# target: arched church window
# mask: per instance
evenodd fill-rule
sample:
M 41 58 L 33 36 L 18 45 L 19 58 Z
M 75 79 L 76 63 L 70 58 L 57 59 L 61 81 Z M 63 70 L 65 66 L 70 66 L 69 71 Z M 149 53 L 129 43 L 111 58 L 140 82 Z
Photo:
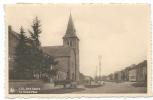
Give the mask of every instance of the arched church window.
M 68 40 L 67 43 L 68 46 L 72 46 L 72 41 L 70 40 Z

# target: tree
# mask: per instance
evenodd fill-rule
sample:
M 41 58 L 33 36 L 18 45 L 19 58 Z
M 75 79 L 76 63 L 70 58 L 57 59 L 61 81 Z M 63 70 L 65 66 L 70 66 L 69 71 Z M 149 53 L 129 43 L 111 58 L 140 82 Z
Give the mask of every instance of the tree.
M 41 48 L 41 44 L 39 38 L 40 36 L 38 35 L 40 35 L 42 31 L 41 30 L 41 26 L 40 21 L 37 16 L 33 21 L 33 22 L 32 26 L 31 24 L 32 30 L 29 30 L 30 35 L 31 37 L 30 36 L 31 42 L 31 46 L 32 44 L 31 49 L 31 56 L 30 58 L 32 62 L 31 63 L 31 69 L 33 73 L 34 74 L 38 74 L 40 77 L 42 66 L 42 56 L 43 56 Z
M 58 62 L 56 61 L 55 61 L 54 57 L 47 55 L 44 53 L 43 56 L 43 61 L 42 66 L 43 64 L 42 69 L 43 74 L 47 75 L 48 76 L 43 78 L 48 81 L 51 79 L 53 79 L 54 80 L 57 74 L 57 70 L 56 67 L 55 67 Z M 46 79 L 47 78 L 49 79 Z
M 41 26 L 40 21 L 37 16 L 33 21 L 33 24 L 31 25 L 32 29 L 32 32 L 30 29 L 29 32 L 31 36 L 31 40 L 33 40 L 33 46 L 37 51 L 41 45 L 40 41 L 39 40 L 39 36 L 40 38 L 39 34 L 40 35 L 42 31 L 41 30 Z
M 14 78 L 19 79 L 23 79 L 27 76 L 25 76 L 26 74 L 27 60 L 26 62 L 27 56 L 27 47 L 26 43 L 27 37 L 25 36 L 25 32 L 22 26 L 21 25 L 19 37 L 19 42 L 16 48 L 15 54 L 16 52 L 16 59 L 15 60 L 16 64 L 15 62 Z
M 15 69 L 14 74 L 17 80 L 18 79 L 31 79 L 36 78 L 40 79 L 42 75 L 42 74 L 46 73 L 49 77 L 54 76 L 57 74 L 57 70 L 55 69 L 50 69 L 50 67 L 55 65 L 58 63 L 54 61 L 54 58 L 49 56 L 42 52 L 41 45 L 41 43 L 39 39 L 40 35 L 42 31 L 41 32 L 41 27 L 40 20 L 36 17 L 33 21 L 32 25 L 31 26 L 32 29 L 27 31 L 30 33 L 30 37 L 29 38 L 25 36 L 25 32 L 23 28 L 21 26 L 20 31 L 19 38 L 19 42 L 16 48 L 16 56 L 17 56 L 15 60 L 16 64 L 15 63 L 16 67 L 17 68 L 13 68 Z

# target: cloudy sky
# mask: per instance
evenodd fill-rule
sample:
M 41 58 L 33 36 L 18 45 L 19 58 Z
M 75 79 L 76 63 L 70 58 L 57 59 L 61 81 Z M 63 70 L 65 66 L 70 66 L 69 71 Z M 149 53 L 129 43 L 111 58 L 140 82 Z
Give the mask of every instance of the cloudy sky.
M 80 72 L 81 72 L 87 75 L 94 76 L 96 70 L 96 66 L 98 66 L 98 56 L 101 55 L 102 57 L 102 75 L 106 75 L 115 71 L 118 71 L 132 64 L 136 64 L 146 59 L 147 59 L 147 52 L 148 48 L 147 47 L 149 39 L 149 34 L 151 29 L 150 26 L 150 11 L 148 5 L 139 5 L 134 4 L 132 5 L 121 5 L 113 4 L 104 5 L 100 4 L 98 5 L 94 4 L 90 5 L 85 4 L 79 5 L 35 5 L 18 5 L 10 5 L 5 7 L 6 15 L 6 23 L 12 26 L 15 31 L 19 32 L 20 25 L 26 29 L 30 28 L 32 21 L 36 15 L 41 21 L 43 31 L 40 37 L 42 46 L 62 45 L 62 37 L 64 36 L 66 29 L 70 12 L 71 11 L 76 30 L 78 36 L 80 40 Z

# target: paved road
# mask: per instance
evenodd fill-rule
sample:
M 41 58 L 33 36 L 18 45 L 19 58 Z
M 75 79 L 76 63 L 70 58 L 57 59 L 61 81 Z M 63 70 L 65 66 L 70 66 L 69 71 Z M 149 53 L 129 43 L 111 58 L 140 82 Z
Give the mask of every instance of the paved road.
M 147 89 L 146 87 L 135 87 L 131 84 L 133 84 L 133 82 L 124 82 L 120 83 L 110 82 L 105 82 L 105 84 L 103 86 L 95 88 L 85 88 L 82 86 L 81 88 L 81 84 L 79 88 L 51 88 L 51 86 L 49 85 L 44 85 L 47 87 L 41 86 L 45 84 L 41 83 L 38 82 L 34 84 L 33 82 L 26 83 L 26 86 L 25 83 L 26 82 L 14 82 L 16 83 L 10 83 L 10 85 L 9 86 L 13 88 L 25 87 L 30 88 L 30 87 L 35 88 L 44 88 L 39 90 L 41 91 L 38 91 L 38 93 L 43 94 L 59 94 L 68 93 L 77 94 L 81 94 L 85 93 L 86 94 L 91 93 L 95 94 L 93 93 L 146 93 Z M 17 91 L 12 93 L 18 93 L 18 90 L 15 90 Z M 23 85 L 22 83 L 23 83 L 24 83 Z
M 147 89 L 146 87 L 135 87 L 131 85 L 134 83 L 130 82 L 117 83 L 113 82 L 104 82 L 106 83 L 102 86 L 97 88 L 85 88 L 85 90 L 83 91 L 71 92 L 73 93 L 77 93 L 75 94 L 82 93 L 80 94 L 85 93 L 146 93 Z

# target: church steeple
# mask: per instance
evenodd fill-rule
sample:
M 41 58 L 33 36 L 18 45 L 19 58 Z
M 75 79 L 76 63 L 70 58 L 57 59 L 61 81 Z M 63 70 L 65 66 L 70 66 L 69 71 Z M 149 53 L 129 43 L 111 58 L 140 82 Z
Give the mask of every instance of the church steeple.
M 63 45 L 69 46 L 74 48 L 78 48 L 78 44 L 79 40 L 77 36 L 76 37 L 76 32 L 73 21 L 71 13 L 70 12 L 69 21 L 68 19 L 67 29 L 65 34 L 63 38 Z
M 74 66 L 75 72 L 70 74 L 74 74 L 71 76 L 74 76 L 75 81 L 78 81 L 79 79 L 79 39 L 76 35 L 76 32 L 72 18 L 71 12 L 69 18 L 69 19 L 66 32 L 63 38 L 63 46 L 69 46 L 74 52 L 74 58 L 73 58 L 75 62 L 74 61 L 75 65 L 75 68 Z
M 76 36 L 76 32 L 75 28 L 72 17 L 71 12 L 70 13 L 69 19 L 66 32 L 65 36 L 68 37 L 72 37 Z

